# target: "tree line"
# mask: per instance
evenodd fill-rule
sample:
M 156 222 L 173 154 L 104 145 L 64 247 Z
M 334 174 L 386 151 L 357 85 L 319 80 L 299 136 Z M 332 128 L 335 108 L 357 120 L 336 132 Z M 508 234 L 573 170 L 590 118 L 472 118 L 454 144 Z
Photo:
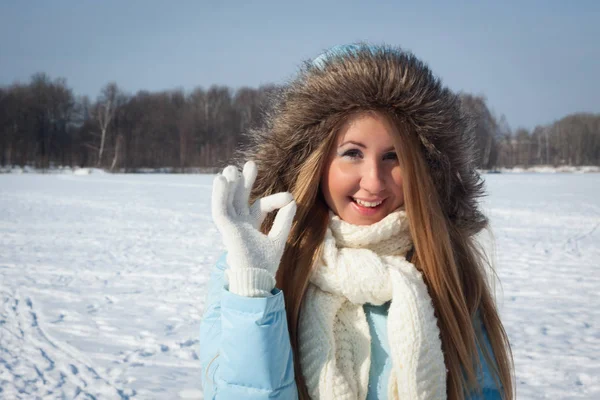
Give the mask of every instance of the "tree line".
M 145 168 L 158 168 L 169 167 L 182 171 L 191 168 L 206 168 L 222 166 L 244 142 L 244 133 L 261 123 L 269 94 L 280 89 L 274 85 L 267 85 L 256 88 L 242 88 L 234 90 L 225 86 L 212 86 L 208 89 L 200 88 L 185 93 L 182 89 L 158 92 L 140 91 L 134 95 L 126 94 L 114 81 L 105 85 L 95 100 L 75 95 L 64 79 L 51 79 L 48 75 L 41 73 L 33 76 L 29 82 L 0 87 L 0 165 L 45 168 L 54 166 L 93 167 L 130 172 Z M 600 165 L 600 114 L 577 113 L 566 116 L 550 124 L 537 126 L 531 131 L 520 127 L 513 131 L 504 116 L 498 118 L 488 107 L 485 97 L 461 92 L 462 106 L 474 118 L 479 168 L 486 169 L 505 167 L 543 165 Z

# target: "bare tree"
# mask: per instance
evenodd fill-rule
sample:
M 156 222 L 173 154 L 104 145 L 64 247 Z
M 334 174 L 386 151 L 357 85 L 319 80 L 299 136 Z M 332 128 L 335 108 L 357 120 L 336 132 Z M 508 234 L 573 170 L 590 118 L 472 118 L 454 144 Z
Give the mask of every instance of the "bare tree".
M 460 94 L 462 109 L 475 121 L 475 133 L 476 135 L 475 142 L 478 158 L 477 163 L 479 167 L 488 169 L 493 167 L 496 163 L 498 148 L 497 140 L 498 124 L 495 118 L 486 105 L 487 100 L 482 96 L 475 96 L 465 93 Z
M 109 126 L 114 117 L 118 105 L 117 102 L 120 95 L 120 90 L 115 82 L 109 82 L 102 90 L 95 107 L 93 114 L 100 128 L 100 143 L 98 153 L 97 166 L 102 165 L 102 159 L 105 148 L 106 138 Z
M 123 141 L 123 136 L 121 135 L 117 135 L 114 153 L 113 159 L 111 164 L 110 171 L 113 171 L 117 164 L 120 151 L 121 145 Z

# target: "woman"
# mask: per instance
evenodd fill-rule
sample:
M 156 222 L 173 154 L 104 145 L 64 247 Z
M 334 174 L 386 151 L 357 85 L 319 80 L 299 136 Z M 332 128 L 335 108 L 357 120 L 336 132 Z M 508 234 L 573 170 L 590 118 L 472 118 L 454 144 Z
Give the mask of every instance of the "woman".
M 483 272 L 483 260 L 473 236 L 487 226 L 487 220 L 478 209 L 477 198 L 483 194 L 482 183 L 473 163 L 472 132 L 455 95 L 441 85 L 423 62 L 397 48 L 359 44 L 335 47 L 304 66 L 298 77 L 276 96 L 264 128 L 251 133 L 252 144 L 243 156 L 256 162 L 247 163 L 241 176 L 235 167 L 228 167 L 215 180 L 213 192 L 213 218 L 221 233 L 227 253 L 214 270 L 201 330 L 201 357 L 205 398 L 286 399 L 480 399 L 513 397 L 511 351 Z

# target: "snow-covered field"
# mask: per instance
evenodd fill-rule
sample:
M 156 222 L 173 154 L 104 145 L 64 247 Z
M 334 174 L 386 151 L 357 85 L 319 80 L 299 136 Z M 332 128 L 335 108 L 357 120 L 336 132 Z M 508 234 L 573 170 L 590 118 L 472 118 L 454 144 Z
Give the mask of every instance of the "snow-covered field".
M 209 270 L 222 250 L 218 234 L 211 222 L 209 209 L 212 175 L 72 175 L 0 174 L 0 398 L 132 398 L 155 399 L 201 398 L 198 331 Z M 502 284 L 501 310 L 515 355 L 518 399 L 600 399 L 600 174 L 501 174 L 485 176 L 490 194 L 484 205 L 492 222 L 496 245 L 496 269 Z

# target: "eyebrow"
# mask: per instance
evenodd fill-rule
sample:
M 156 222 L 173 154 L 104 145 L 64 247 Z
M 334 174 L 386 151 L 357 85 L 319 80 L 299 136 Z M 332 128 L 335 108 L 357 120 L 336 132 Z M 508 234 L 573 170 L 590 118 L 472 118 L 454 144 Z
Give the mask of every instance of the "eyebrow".
M 349 144 L 352 144 L 357 146 L 363 148 L 363 149 L 367 147 L 366 145 L 360 142 L 352 141 L 351 139 L 340 144 L 338 147 L 339 148 Z M 394 146 L 392 146 L 385 150 L 385 152 L 395 151 L 395 150 Z

